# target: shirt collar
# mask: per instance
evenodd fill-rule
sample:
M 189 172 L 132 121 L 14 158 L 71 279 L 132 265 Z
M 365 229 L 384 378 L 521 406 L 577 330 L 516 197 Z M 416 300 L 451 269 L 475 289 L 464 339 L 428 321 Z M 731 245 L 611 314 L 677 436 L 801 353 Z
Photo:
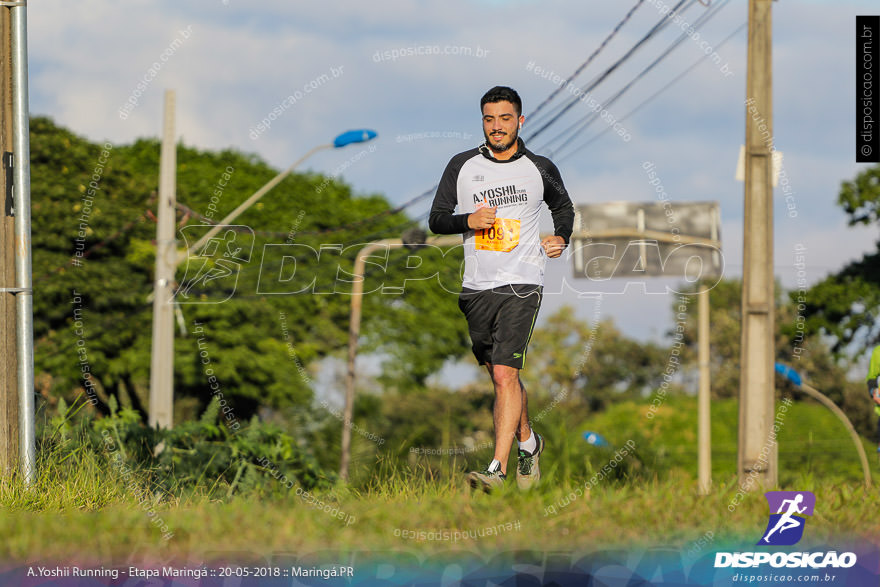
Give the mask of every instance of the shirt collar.
M 517 150 L 508 160 L 499 160 L 494 157 L 491 150 L 485 143 L 481 144 L 479 148 L 480 153 L 485 157 L 493 161 L 500 163 L 504 163 L 511 162 L 523 156 L 526 151 L 524 143 L 521 137 L 517 137 Z

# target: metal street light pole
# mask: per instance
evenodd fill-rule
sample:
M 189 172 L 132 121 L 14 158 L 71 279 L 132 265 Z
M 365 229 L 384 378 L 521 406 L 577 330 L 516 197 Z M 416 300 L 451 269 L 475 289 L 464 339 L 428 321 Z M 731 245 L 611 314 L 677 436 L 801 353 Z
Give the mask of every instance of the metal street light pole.
M 361 318 L 364 276 L 367 257 L 377 250 L 395 245 L 403 245 L 402 239 L 386 239 L 368 244 L 359 251 L 355 260 L 353 272 L 354 278 L 350 308 L 348 355 L 341 447 L 340 476 L 343 481 L 347 482 L 350 456 L 351 429 L 356 377 L 355 366 Z
M 180 254 L 177 260 L 178 264 L 184 261 L 192 252 L 196 251 L 220 231 L 224 225 L 228 225 L 253 204 L 290 174 L 293 170 L 318 151 L 333 148 L 340 148 L 351 144 L 369 141 L 377 137 L 377 132 L 369 130 L 353 130 L 340 134 L 335 138 L 333 143 L 316 146 L 285 170 L 278 174 L 224 218 L 195 243 Z
M 698 305 L 697 333 L 699 378 L 698 393 L 698 422 L 697 426 L 698 466 L 698 492 L 702 495 L 708 494 L 711 487 L 711 403 L 710 334 L 710 306 L 709 291 L 703 283 L 698 283 L 697 299 Z M 572 234 L 576 272 L 582 267 L 585 275 L 588 261 L 579 260 L 580 243 L 622 238 L 637 239 L 642 243 L 642 259 L 639 264 L 643 273 L 649 266 L 644 257 L 644 243 L 649 240 L 676 246 L 685 245 L 702 245 L 720 251 L 721 243 L 719 239 L 719 221 L 717 215 L 710 221 L 707 233 L 708 237 L 645 229 L 645 219 L 643 215 L 637 215 L 637 227 L 627 226 L 604 227 L 599 230 L 584 230 L 583 226 Z M 721 275 L 713 273 L 709 273 L 714 277 Z
M 350 309 L 348 356 L 345 397 L 344 402 L 340 466 L 340 478 L 344 481 L 348 481 L 351 446 L 351 429 L 356 382 L 356 359 L 361 320 L 364 277 L 366 265 L 366 260 L 371 254 L 380 249 L 386 247 L 404 245 L 403 240 L 398 238 L 381 240 L 368 244 L 358 252 L 353 269 L 354 276 Z M 454 246 L 462 243 L 461 235 L 433 237 L 426 244 L 437 246 Z
M 12 114 L 14 167 L 13 174 L 14 224 L 16 256 L 15 268 L 17 357 L 18 365 L 20 470 L 26 486 L 34 482 L 35 467 L 34 359 L 31 230 L 28 73 L 27 46 L 27 20 L 26 3 L 13 5 L 10 9 L 12 42 Z
M 846 428 L 859 456 L 865 482 L 866 488 L 871 489 L 872 481 L 866 453 L 860 437 L 849 419 L 843 411 L 829 398 L 817 389 L 805 382 L 798 372 L 784 364 L 775 363 L 775 371 L 786 378 L 798 388 L 821 403 L 836 415 Z
M 697 295 L 698 299 L 698 358 L 699 376 L 698 399 L 698 491 L 700 495 L 708 495 L 711 488 L 711 386 L 710 353 L 710 309 L 709 290 L 701 285 Z
M 249 208 L 291 173 L 299 165 L 318 151 L 326 149 L 333 148 L 334 144 L 325 144 L 313 148 L 298 160 L 285 170 L 278 174 L 220 221 L 214 226 L 194 244 L 178 254 L 176 266 L 184 261 L 194 252 L 198 250 L 221 230 L 224 226 L 228 225 Z

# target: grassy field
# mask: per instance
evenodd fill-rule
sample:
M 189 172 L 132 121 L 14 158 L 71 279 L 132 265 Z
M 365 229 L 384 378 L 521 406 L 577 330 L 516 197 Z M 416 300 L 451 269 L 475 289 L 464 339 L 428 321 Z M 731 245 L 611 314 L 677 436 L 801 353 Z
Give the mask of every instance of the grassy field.
M 209 559 L 258 557 L 272 552 L 401 551 L 425 554 L 459 548 L 484 553 L 518 549 L 568 551 L 620 547 L 668 547 L 687 551 L 711 533 L 711 549 L 727 544 L 755 544 L 766 524 L 767 506 L 761 493 L 750 494 L 732 513 L 728 509 L 736 489 L 727 483 L 707 497 L 696 496 L 689 478 L 631 485 L 601 486 L 561 507 L 568 488 L 552 487 L 552 477 L 540 490 L 522 494 L 513 487 L 496 495 L 476 494 L 458 482 L 396 484 L 362 495 L 341 491 L 318 496 L 323 502 L 346 513 L 342 520 L 300 498 L 268 503 L 234 500 L 230 503 L 166 504 L 155 509 L 174 533 L 167 541 L 137 503 L 118 502 L 96 511 L 72 508 L 40 512 L 8 512 L 0 518 L 0 532 L 5 537 L 0 552 L 2 560 L 67 559 L 106 561 L 125 560 L 133 556 L 148 559 Z M 817 495 L 817 514 L 810 520 L 807 544 L 832 543 L 846 537 L 862 543 L 880 538 L 877 495 L 854 485 L 804 484 L 798 488 L 811 490 Z M 556 505 L 555 515 L 546 509 Z
M 620 547 L 637 548 L 664 547 L 694 552 L 756 542 L 767 523 L 767 503 L 759 490 L 738 498 L 735 474 L 735 403 L 718 401 L 713 407 L 713 491 L 702 497 L 696 494 L 693 399 L 670 400 L 655 420 L 642 418 L 643 405 L 621 404 L 578 425 L 548 418 L 539 428 L 549 439 L 541 486 L 529 492 L 519 492 L 512 481 L 504 491 L 489 495 L 469 490 L 462 473 L 487 461 L 488 450 L 454 460 L 424 456 L 414 463 L 400 463 L 393 456 L 379 455 L 378 461 L 358 463 L 357 478 L 373 480 L 311 494 L 295 491 L 271 500 L 237 496 L 221 499 L 196 492 L 184 497 L 154 496 L 84 455 L 80 462 L 44 463 L 39 483 L 31 491 L 14 484 L 0 484 L 0 560 L 71 559 L 87 561 L 260 559 L 270 553 L 334 553 L 360 551 L 426 554 L 462 549 L 486 555 L 515 549 L 574 551 Z M 780 489 L 812 490 L 817 496 L 816 510 L 802 544 L 835 544 L 843 540 L 880 542 L 880 500 L 877 488 L 865 490 L 854 448 L 842 434 L 840 424 L 817 405 L 795 405 L 780 433 Z M 599 451 L 582 440 L 586 429 L 603 432 L 614 446 Z M 620 463 L 603 475 L 603 467 L 617 456 Z

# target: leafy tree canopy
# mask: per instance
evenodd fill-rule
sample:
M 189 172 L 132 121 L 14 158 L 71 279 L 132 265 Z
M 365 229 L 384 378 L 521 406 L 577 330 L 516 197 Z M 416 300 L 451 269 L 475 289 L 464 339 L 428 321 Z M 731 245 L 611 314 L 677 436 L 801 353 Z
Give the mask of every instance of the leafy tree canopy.
M 177 419 L 198 414 L 220 392 L 244 422 L 261 406 L 278 407 L 307 404 L 312 398 L 310 366 L 325 356 L 340 352 L 347 346 L 352 266 L 357 250 L 374 239 L 395 238 L 415 223 L 379 195 L 358 195 L 342 181 L 312 173 L 292 173 L 234 222 L 249 228 L 234 233 L 220 232 L 218 254 L 196 252 L 178 268 L 177 282 L 188 291 L 178 293 L 174 379 Z M 149 138 L 126 145 L 95 144 L 39 116 L 31 120 L 35 360 L 38 390 L 47 397 L 95 394 L 98 410 L 108 414 L 110 397 L 144 415 L 148 404 L 157 197 L 160 142 Z M 369 349 L 379 349 L 394 358 L 388 377 L 421 381 L 450 358 L 465 352 L 466 331 L 449 317 L 458 312 L 454 296 L 433 291 L 430 276 L 457 270 L 461 253 L 420 255 L 420 280 L 403 293 L 373 285 L 398 284 L 415 273 L 408 266 L 409 251 L 384 250 L 372 258 L 367 273 L 362 332 Z M 233 150 L 202 151 L 179 143 L 177 151 L 178 246 L 192 243 L 278 173 L 256 156 Z
M 832 349 L 837 356 L 847 356 L 852 360 L 867 352 L 880 341 L 880 328 L 877 321 L 880 316 L 880 251 L 865 254 L 860 260 L 853 261 L 800 294 L 805 305 L 806 331 L 810 334 L 831 335 Z M 837 202 L 848 216 L 850 225 L 864 224 L 868 225 L 877 224 L 880 219 L 880 164 L 862 171 L 853 181 L 843 181 Z M 799 292 L 792 292 L 792 299 L 796 300 Z

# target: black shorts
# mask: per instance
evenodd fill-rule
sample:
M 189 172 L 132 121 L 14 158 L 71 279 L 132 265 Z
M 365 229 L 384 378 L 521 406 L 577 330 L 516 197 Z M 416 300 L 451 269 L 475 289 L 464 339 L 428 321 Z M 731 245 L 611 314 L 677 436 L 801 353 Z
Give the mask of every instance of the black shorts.
M 525 363 L 527 348 L 542 300 L 542 287 L 534 284 L 515 284 L 484 290 L 463 289 L 459 297 L 459 306 L 467 319 L 473 352 L 480 365 L 491 363 L 522 369 Z

